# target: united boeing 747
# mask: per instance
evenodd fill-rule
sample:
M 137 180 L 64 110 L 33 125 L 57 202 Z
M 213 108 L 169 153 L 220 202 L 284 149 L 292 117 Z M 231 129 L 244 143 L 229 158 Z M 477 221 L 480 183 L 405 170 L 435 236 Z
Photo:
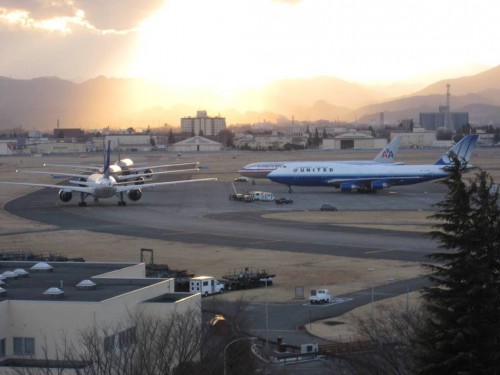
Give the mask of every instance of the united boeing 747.
M 370 164 L 350 164 L 335 162 L 297 162 L 287 163 L 267 175 L 271 181 L 287 185 L 291 193 L 291 186 L 331 186 L 342 191 L 375 191 L 394 186 L 415 184 L 445 178 L 448 174 L 446 167 L 452 163 L 449 154 L 455 154 L 465 167 L 467 167 L 478 139 L 479 135 L 467 135 L 432 165 L 418 165 Z

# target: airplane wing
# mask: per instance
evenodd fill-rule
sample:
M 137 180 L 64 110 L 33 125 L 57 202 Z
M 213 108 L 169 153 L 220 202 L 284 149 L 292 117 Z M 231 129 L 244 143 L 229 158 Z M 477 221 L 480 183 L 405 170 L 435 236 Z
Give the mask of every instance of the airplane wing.
M 139 172 L 143 171 L 147 169 L 155 169 L 162 168 L 175 167 L 179 167 L 191 165 L 199 165 L 199 162 L 191 162 L 187 163 L 183 163 L 169 164 L 150 166 L 145 164 L 144 165 L 138 164 L 134 164 L 134 167 L 126 169 L 126 171 L 131 172 Z
M 18 170 L 16 170 L 17 173 L 21 173 L 40 174 L 46 174 L 58 176 L 65 176 L 70 177 L 87 179 L 90 176 L 87 174 L 78 174 L 62 172 L 40 171 L 19 170 Z
M 177 173 L 195 171 L 199 170 L 196 168 L 192 168 L 194 169 L 171 170 L 167 171 L 163 171 L 146 173 L 141 173 L 133 174 L 121 175 L 115 176 L 116 180 L 119 181 L 125 181 L 142 177 L 150 177 L 154 175 L 166 174 Z
M 139 185 L 115 185 L 116 192 L 127 192 L 127 191 L 140 189 L 141 190 L 151 188 L 155 188 L 160 186 L 173 185 L 187 183 L 201 182 L 212 181 L 216 181 L 218 178 L 203 178 L 205 179 L 184 180 L 172 181 L 168 182 L 146 183 Z
M 46 167 L 48 166 L 53 167 L 60 167 L 76 169 L 80 169 L 86 171 L 98 171 L 101 167 L 102 169 L 102 165 L 81 165 L 61 164 L 56 164 L 44 163 L 43 166 Z
M 10 182 L 0 181 L 0 184 L 20 185 L 23 186 L 38 187 L 63 190 L 67 192 L 77 191 L 78 192 L 88 193 L 91 194 L 93 190 L 90 187 L 86 186 L 80 186 L 58 185 L 46 184 L 34 183 L 12 182 Z

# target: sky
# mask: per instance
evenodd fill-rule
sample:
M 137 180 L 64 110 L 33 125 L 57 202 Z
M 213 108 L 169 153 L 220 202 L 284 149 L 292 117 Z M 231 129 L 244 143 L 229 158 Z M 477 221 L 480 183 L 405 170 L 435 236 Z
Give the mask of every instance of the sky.
M 500 64 L 498 15 L 500 4 L 495 0 L 178 0 L 0 0 L 0 76 L 27 79 L 43 76 L 54 76 L 79 82 L 102 75 L 109 77 L 139 77 L 181 88 L 208 87 L 224 90 L 258 87 L 274 80 L 331 76 L 349 81 L 368 84 L 402 82 L 450 78 L 472 74 Z

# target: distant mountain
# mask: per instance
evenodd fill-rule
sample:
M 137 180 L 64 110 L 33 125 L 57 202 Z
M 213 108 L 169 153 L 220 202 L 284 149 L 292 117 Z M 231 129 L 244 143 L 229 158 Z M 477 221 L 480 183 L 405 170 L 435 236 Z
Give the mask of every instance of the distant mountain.
M 384 119 L 386 123 L 397 123 L 403 119 L 412 118 L 418 121 L 420 112 L 437 112 L 440 105 L 446 105 L 446 85 L 450 84 L 450 106 L 452 111 L 461 112 L 469 112 L 469 118 L 472 123 L 488 124 L 493 123 L 500 124 L 500 87 L 500 66 L 472 76 L 442 80 L 408 96 L 360 108 L 351 113 L 361 123 L 378 124 L 380 113 L 384 112 Z
M 225 117 L 228 125 L 236 123 L 251 123 L 263 121 L 281 123 L 294 117 L 296 121 L 309 120 L 344 120 L 377 125 L 383 111 L 385 123 L 395 123 L 407 118 L 418 120 L 418 112 L 437 111 L 439 106 L 445 104 L 446 85 L 450 84 L 452 111 L 469 111 L 472 123 L 500 123 L 500 66 L 472 76 L 442 80 L 412 94 L 397 98 L 391 97 L 388 86 L 379 88 L 365 86 L 330 77 L 321 77 L 278 81 L 259 89 L 243 92 L 224 98 L 213 92 L 206 90 L 179 91 L 139 79 L 121 79 L 98 77 L 79 84 L 53 77 L 45 77 L 28 80 L 22 80 L 0 77 L 0 129 L 11 129 L 21 125 L 25 129 L 52 130 L 60 119 L 60 127 L 102 128 L 108 126 L 114 128 L 139 127 L 180 126 L 180 117 L 195 116 L 197 110 L 206 109 L 211 116 L 218 115 Z

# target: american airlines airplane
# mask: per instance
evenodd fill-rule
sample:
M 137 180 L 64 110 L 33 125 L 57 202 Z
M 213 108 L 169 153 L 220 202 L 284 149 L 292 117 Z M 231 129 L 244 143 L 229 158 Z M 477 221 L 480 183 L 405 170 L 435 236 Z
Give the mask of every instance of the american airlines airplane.
M 259 162 L 246 165 L 239 170 L 240 175 L 245 177 L 257 179 L 266 178 L 269 173 L 289 162 L 283 161 L 279 161 L 277 162 Z M 377 156 L 372 160 L 337 161 L 337 163 L 358 164 L 387 163 L 394 163 L 394 159 L 398 151 L 401 140 L 401 136 L 396 136 L 387 146 L 383 148 Z
M 448 174 L 446 167 L 452 163 L 449 154 L 454 153 L 467 168 L 479 135 L 467 135 L 432 165 L 413 165 L 375 164 L 350 164 L 334 162 L 303 162 L 287 163 L 267 175 L 271 181 L 287 185 L 291 193 L 291 186 L 331 186 L 344 191 L 375 191 L 394 186 L 415 184 L 445 178 Z
M 217 178 L 209 178 L 189 180 L 183 180 L 166 182 L 146 183 L 142 181 L 138 182 L 118 182 L 114 177 L 110 175 L 110 142 L 108 142 L 108 146 L 106 158 L 103 169 L 105 173 L 93 173 L 89 175 L 80 176 L 79 180 L 72 180 L 66 181 L 71 185 L 58 185 L 34 183 L 12 182 L 8 182 L 0 181 L 0 184 L 22 185 L 36 187 L 42 187 L 54 189 L 59 189 L 59 197 L 62 202 L 69 202 L 72 198 L 74 192 L 80 193 L 80 198 L 79 207 L 87 206 L 85 200 L 90 196 L 94 197 L 94 202 L 98 202 L 100 198 L 110 198 L 115 196 L 119 199 L 118 206 L 125 206 L 124 193 L 126 193 L 128 198 L 132 201 L 138 201 L 142 196 L 142 190 L 162 186 L 196 182 L 214 181 Z M 138 177 L 134 174 L 133 178 Z M 50 172 L 41 172 L 44 173 L 52 173 Z

